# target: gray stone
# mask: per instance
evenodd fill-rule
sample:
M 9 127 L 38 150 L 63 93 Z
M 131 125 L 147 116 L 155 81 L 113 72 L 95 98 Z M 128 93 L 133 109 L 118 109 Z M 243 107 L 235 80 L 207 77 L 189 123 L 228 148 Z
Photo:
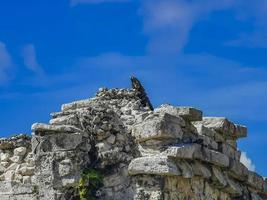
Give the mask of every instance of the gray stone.
M 83 134 L 79 133 L 59 133 L 57 134 L 50 134 L 46 135 L 43 137 L 38 137 L 39 142 L 36 147 L 37 150 L 41 152 L 46 152 L 61 151 L 65 151 L 74 150 L 78 148 L 81 148 L 86 147 L 89 151 L 90 149 L 90 147 L 88 139 L 83 138 Z
M 9 160 L 11 156 L 10 153 L 2 153 L 1 152 L 0 157 L 1 162 L 5 162 Z
M 205 162 L 211 163 L 218 166 L 223 167 L 228 167 L 230 162 L 228 157 L 225 155 L 219 152 L 212 150 L 211 150 L 207 148 L 202 148 L 202 151 L 196 152 L 195 157 L 197 159 L 201 160 Z
M 13 181 L 15 176 L 15 171 L 14 170 L 11 170 L 7 171 L 4 173 L 5 181 Z
M 71 174 L 71 173 L 73 169 L 72 162 L 70 159 L 66 159 L 62 161 L 59 163 L 58 170 L 58 172 L 60 176 L 66 176 L 70 174 Z
M 238 161 L 231 159 L 229 169 L 229 174 L 233 177 L 238 180 L 243 181 L 247 180 L 249 172 L 249 170 L 243 165 L 245 164 L 243 164 Z
M 79 108 L 90 107 L 88 106 L 92 105 L 92 101 L 89 99 L 85 99 L 87 100 L 82 100 L 73 102 L 68 104 L 63 104 L 61 108 L 62 111 L 74 110 Z
M 166 149 L 163 153 L 163 154 L 168 156 L 169 157 L 179 158 L 186 159 L 191 159 L 191 160 L 195 158 L 197 154 L 199 154 L 201 151 L 201 145 L 197 144 L 180 144 L 182 145 L 170 147 Z
M 176 107 L 166 104 L 164 105 L 160 105 L 162 106 L 154 110 L 157 112 L 165 112 L 175 116 L 180 116 L 187 120 L 192 121 L 201 121 L 202 119 L 202 111 L 199 110 L 195 108 L 191 107 Z
M 11 161 L 15 163 L 21 163 L 23 158 L 22 156 L 13 156 L 10 158 L 10 162 Z
M 226 178 L 224 174 L 222 173 L 220 169 L 214 166 L 212 166 L 212 170 L 213 174 L 212 179 L 213 177 L 214 182 L 213 184 L 217 187 L 221 188 L 225 188 L 226 187 L 228 183 Z
M 114 144 L 116 140 L 116 136 L 112 135 L 111 135 L 107 138 L 107 142 L 111 144 Z
M 147 117 L 142 123 L 136 124 L 134 128 L 133 129 L 133 135 L 136 139 L 139 142 L 148 140 L 153 139 L 182 139 L 183 135 L 183 133 L 181 127 L 181 119 L 177 117 L 164 113 L 166 114 L 153 114 Z
M 11 165 L 7 167 L 5 171 L 7 171 L 11 170 L 15 171 L 21 166 L 17 163 L 12 163 Z
M 212 175 L 210 169 L 208 168 L 203 164 L 197 161 L 192 164 L 193 171 L 196 176 L 200 176 L 206 179 L 210 179 Z
M 23 175 L 24 176 L 30 176 L 34 175 L 35 168 L 33 167 L 24 166 L 19 169 L 19 173 Z
M 185 178 L 192 178 L 194 176 L 194 172 L 191 165 L 185 161 L 179 161 L 178 163 L 177 161 L 177 166 L 178 166 L 182 173 L 182 176 Z
M 26 147 L 17 147 L 19 148 L 15 148 L 14 151 L 14 155 L 17 156 L 24 156 L 25 155 L 27 150 Z
M 251 195 L 251 200 L 265 200 L 263 199 L 256 193 L 252 192 Z
M 224 177 L 226 178 L 228 185 L 227 183 L 227 187 L 225 189 L 227 192 L 231 194 L 231 196 L 235 197 L 239 197 L 242 196 L 243 192 L 243 191 L 240 185 L 235 181 L 227 176 Z
M 218 143 L 214 141 L 215 140 L 207 136 L 203 135 L 199 135 L 199 137 L 197 137 L 203 141 L 203 145 L 209 148 L 214 150 L 218 150 Z
M 36 123 L 34 124 L 33 124 L 31 129 L 36 133 L 34 134 L 43 133 L 73 133 L 81 131 L 77 128 L 73 126 L 69 125 L 49 125 L 40 123 Z
M 208 128 L 202 124 L 202 121 L 195 121 L 197 122 L 193 122 L 193 124 L 196 128 L 197 131 L 199 135 L 204 135 L 213 139 L 214 139 L 216 132 L 213 130 L 209 128 Z
M 23 184 L 30 184 L 31 182 L 31 176 L 23 176 Z
M 248 185 L 249 185 L 253 188 L 259 191 L 262 191 L 263 189 L 264 180 L 261 176 L 254 172 L 250 171 L 249 171 L 248 175 L 248 179 L 247 181 Z
M 143 157 L 137 158 L 131 161 L 130 165 L 129 163 L 128 171 L 130 175 L 145 174 L 150 174 L 166 176 L 176 176 L 181 175 L 181 173 L 177 167 L 174 162 L 171 161 L 168 157 L 160 156 L 149 156 L 147 157 Z
M 235 124 L 231 122 L 227 119 L 222 117 L 204 117 L 202 122 L 206 127 L 211 128 L 220 133 L 224 136 L 228 138 L 235 138 L 246 137 L 247 135 L 247 128 L 244 126 Z

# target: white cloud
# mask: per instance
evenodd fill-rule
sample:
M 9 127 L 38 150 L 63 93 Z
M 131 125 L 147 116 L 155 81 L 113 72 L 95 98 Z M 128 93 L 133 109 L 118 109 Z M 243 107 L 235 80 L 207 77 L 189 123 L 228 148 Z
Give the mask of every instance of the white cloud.
M 212 1 L 208 0 L 194 0 L 190 1 L 182 0 L 147 0 L 143 2 L 142 7 L 140 13 L 144 18 L 144 32 L 150 36 L 150 42 L 148 45 L 147 50 L 149 54 L 176 54 L 182 51 L 187 42 L 190 32 L 195 23 L 202 19 L 209 14 L 215 11 L 226 9 L 234 5 L 234 1 L 230 0 L 223 0 L 219 1 L 215 0 Z
M 4 43 L 0 41 L 0 84 L 6 82 L 8 79 L 9 78 L 7 74 L 9 69 L 12 67 L 12 60 L 10 55 L 7 49 L 5 44 Z
M 147 52 L 150 54 L 173 54 L 180 53 L 187 43 L 191 30 L 197 22 L 207 19 L 210 14 L 217 11 L 228 10 L 232 10 L 236 18 L 232 20 L 238 20 L 250 22 L 252 21 L 254 28 L 249 32 L 240 33 L 240 37 L 224 43 L 227 45 L 235 46 L 258 47 L 267 48 L 267 21 L 265 20 L 267 17 L 267 2 L 260 0 L 189 0 L 142 0 L 141 3 L 139 13 L 144 17 L 144 33 L 150 37 L 147 47 Z M 131 2 L 134 0 L 71 0 L 71 5 L 74 6 L 80 4 L 120 3 L 127 2 Z
M 140 14 L 144 17 L 144 32 L 150 36 L 150 41 L 147 47 L 147 51 L 151 54 L 160 54 L 164 53 L 167 54 L 174 53 L 172 54 L 180 53 L 186 45 L 190 35 L 190 32 L 196 23 L 202 20 L 206 20 L 211 13 L 224 10 L 229 10 L 233 11 L 235 18 L 232 20 L 242 21 L 248 23 L 252 23 L 252 29 L 247 32 L 240 32 L 238 38 L 225 42 L 226 45 L 237 46 L 267 48 L 267 1 L 257 0 L 193 0 L 189 1 L 185 0 L 143 0 Z
M 224 44 L 231 46 L 235 46 L 256 47 L 267 48 L 267 1 L 257 0 L 176 0 L 141 0 L 139 13 L 144 17 L 144 33 L 151 37 L 146 51 L 150 54 L 171 54 L 180 53 L 187 43 L 190 33 L 190 32 L 196 23 L 202 20 L 209 19 L 208 16 L 216 11 L 229 10 L 233 11 L 234 16 L 233 20 L 237 20 L 249 23 L 252 23 L 253 27 L 249 32 L 240 32 L 238 37 L 230 41 L 226 41 Z M 71 6 L 82 4 L 118 3 L 129 2 L 133 2 L 133 0 L 71 0 Z
M 254 171 L 255 171 L 255 166 L 252 162 L 250 158 L 248 158 L 246 152 L 241 152 L 241 155 L 240 162 L 244 164 L 249 170 Z
M 33 44 L 28 44 L 24 46 L 22 50 L 22 55 L 24 62 L 25 66 L 29 69 L 37 73 L 43 73 L 43 70 L 41 66 L 38 62 L 37 60 L 35 48 Z
M 129 2 L 132 0 L 71 0 L 71 6 L 75 6 L 79 4 L 93 4 L 108 3 L 122 3 Z

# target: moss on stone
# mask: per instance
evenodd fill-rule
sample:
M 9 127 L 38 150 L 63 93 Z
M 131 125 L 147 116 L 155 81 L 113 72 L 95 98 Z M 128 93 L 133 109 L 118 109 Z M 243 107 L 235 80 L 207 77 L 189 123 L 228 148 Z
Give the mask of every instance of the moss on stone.
M 101 173 L 98 171 L 94 169 L 89 169 L 91 170 L 86 170 L 82 173 L 81 178 L 79 181 L 78 189 L 79 193 L 80 200 L 93 200 L 97 199 L 95 197 L 96 190 L 101 187 L 103 181 L 103 177 Z

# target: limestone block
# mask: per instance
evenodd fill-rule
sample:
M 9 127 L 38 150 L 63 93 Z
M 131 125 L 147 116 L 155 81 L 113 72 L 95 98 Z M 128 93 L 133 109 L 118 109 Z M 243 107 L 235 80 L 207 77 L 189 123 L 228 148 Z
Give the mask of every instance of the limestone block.
M 227 119 L 222 117 L 204 117 L 202 122 L 206 127 L 211 128 L 228 138 L 235 138 L 246 137 L 247 135 L 247 128 L 244 126 L 235 124 L 231 122 Z
M 107 138 L 107 142 L 111 144 L 114 144 L 116 140 L 116 136 L 112 134 L 113 135 L 111 135 Z
M 140 142 L 152 139 L 182 139 L 183 135 L 183 133 L 181 127 L 181 123 L 182 119 L 171 115 L 166 113 L 162 114 L 153 114 L 148 117 L 142 122 L 134 126 L 132 133 L 136 140 Z
M 224 167 L 228 167 L 229 165 L 229 158 L 227 156 L 216 151 L 210 150 L 210 162 L 216 165 L 218 165 Z
M 31 200 L 33 199 L 29 198 L 28 199 L 26 197 L 30 197 L 29 196 L 25 194 L 34 194 L 34 188 L 33 186 L 29 184 L 25 184 L 15 181 L 3 181 L 2 183 L 1 181 L 0 188 L 1 200 L 2 200 L 2 194 L 9 195 L 12 197 L 7 199 L 14 200 L 12 199 L 19 200 L 26 200 L 30 199 Z M 21 195 L 20 197 L 16 198 L 16 195 Z M 25 197 L 23 196 L 25 195 Z
M 199 135 L 198 138 L 201 139 L 202 139 L 203 143 L 203 145 L 209 148 L 214 150 L 218 150 L 218 143 L 214 141 L 215 140 L 207 136 L 203 135 Z
M 1 165 L 2 166 L 6 168 L 11 164 L 10 160 L 9 162 L 5 161 L 6 162 L 2 162 L 0 163 Z
M 103 179 L 103 183 L 105 187 L 113 187 L 121 185 L 127 181 L 127 177 L 122 175 L 121 173 L 115 173 L 104 177 Z
M 15 173 L 14 178 L 15 182 L 16 181 L 22 182 L 23 178 L 24 177 L 20 174 Z
M 203 164 L 197 161 L 192 164 L 193 171 L 196 176 L 200 176 L 205 178 L 206 179 L 212 178 L 211 177 L 212 175 L 210 169 Z
M 257 193 L 251 192 L 251 200 L 265 200 L 261 198 Z
M 164 156 L 146 156 L 148 157 L 143 157 L 137 158 L 131 161 L 130 165 L 129 163 L 128 171 L 130 175 L 145 174 L 152 174 L 166 176 L 176 176 L 181 175 L 181 174 L 180 170 L 177 167 L 174 162 L 171 161 L 168 157 Z
M 225 191 L 227 191 L 227 193 L 230 193 L 232 197 L 238 197 L 242 196 L 243 192 L 242 188 L 239 183 L 235 181 L 227 176 L 224 177 L 226 178 L 228 185 L 227 183 L 227 188 L 226 186 Z
M 65 176 L 69 175 L 72 171 L 73 170 L 72 161 L 70 159 L 67 159 L 63 160 L 59 163 L 58 168 L 58 172 L 60 176 Z
M 21 166 L 17 163 L 13 163 L 8 167 L 7 167 L 5 171 L 7 171 L 11 170 L 15 171 Z
M 11 154 L 9 153 L 3 153 L 3 151 L 0 155 L 0 159 L 2 163 L 3 162 L 9 161 L 9 160 L 11 156 Z
M 35 149 L 38 153 L 43 152 L 65 151 L 75 150 L 76 148 L 85 149 L 88 151 L 91 149 L 88 138 L 83 137 L 83 134 L 79 133 L 59 133 L 57 134 L 52 134 L 46 135 L 42 137 L 36 136 L 33 137 L 33 140 L 37 140 L 36 144 L 33 145 L 33 149 Z
M 202 124 L 202 121 L 195 121 L 197 122 L 193 122 L 193 126 L 194 125 L 196 129 L 198 134 L 200 135 L 204 135 L 211 138 L 212 139 L 214 139 L 216 132 L 213 130 L 209 128 L 208 128 Z
M 219 188 L 224 188 L 226 187 L 228 183 L 226 178 L 224 174 L 222 173 L 221 169 L 218 168 L 214 166 L 212 166 L 212 170 L 213 174 L 212 178 L 213 180 L 213 185 L 214 185 Z
M 263 189 L 264 180 L 261 176 L 254 172 L 250 171 L 249 170 L 247 182 L 249 186 L 250 186 L 255 189 L 259 191 L 262 191 Z
M 54 133 L 73 133 L 81 131 L 75 127 L 70 125 L 50 125 L 39 123 L 34 123 L 31 128 L 34 133 L 38 135 L 38 134 L 47 133 L 45 134 Z
M 66 115 L 51 119 L 49 122 L 49 124 L 56 125 L 65 125 L 70 124 L 75 125 L 79 123 L 78 121 L 78 117 L 74 114 L 68 114 L 70 115 Z
M 249 171 L 244 165 L 245 164 L 240 163 L 240 162 L 233 159 L 230 160 L 229 171 L 229 175 L 230 175 L 238 180 L 243 181 L 247 180 Z
M 157 112 L 165 112 L 175 116 L 180 116 L 187 120 L 192 121 L 201 121 L 202 119 L 202 111 L 199 110 L 195 108 L 191 107 L 175 107 L 170 105 L 164 104 L 166 105 L 160 105 L 162 106 L 154 110 Z
M 103 152 L 107 151 L 111 149 L 111 145 L 105 141 L 104 142 L 100 142 L 95 145 L 99 152 Z
M 21 163 L 23 159 L 23 157 L 21 156 L 13 156 L 10 158 L 10 162 L 11 161 L 15 163 Z
M 223 143 L 220 145 L 221 151 L 221 152 L 229 157 L 238 161 L 239 161 L 239 152 L 237 152 L 237 150 L 232 146 L 227 143 Z
M 68 187 L 75 187 L 77 184 L 77 180 L 79 180 L 79 177 L 73 178 L 75 177 L 65 177 L 67 178 L 63 178 L 61 179 L 62 185 L 62 186 L 67 188 Z
M 225 136 L 220 133 L 219 133 L 215 131 L 214 138 L 215 141 L 219 143 L 221 143 L 225 142 Z
M 25 161 L 27 164 L 27 165 L 32 167 L 35 166 L 35 161 L 34 154 L 32 153 L 30 153 L 26 156 Z
M 219 152 L 212 150 L 211 150 L 207 148 L 202 148 L 202 152 L 196 153 L 196 158 L 206 162 L 208 162 L 221 167 L 228 167 L 229 165 L 229 160 L 228 156 L 225 155 Z
M 182 176 L 185 178 L 192 178 L 194 176 L 194 172 L 192 166 L 188 163 L 185 161 L 179 161 L 178 163 L 177 161 L 177 166 L 178 166 L 182 173 Z
M 1 174 L 6 170 L 6 166 L 5 168 L 0 162 L 0 174 Z
M 194 143 L 190 144 L 183 144 L 175 146 L 168 147 L 163 153 L 163 154 L 168 156 L 169 157 L 179 158 L 184 159 L 191 159 L 191 160 L 195 158 L 201 151 L 201 145 Z
M 110 135 L 111 137 L 111 135 L 110 131 L 105 131 L 100 128 L 96 130 L 96 136 L 98 141 L 100 141 L 105 139 L 109 137 Z
M 7 171 L 4 173 L 5 181 L 13 181 L 15 177 L 15 171 L 14 170 L 11 170 Z
M 80 108 L 88 107 L 92 105 L 92 100 L 88 99 L 84 100 L 81 100 L 66 104 L 63 104 L 61 108 L 62 111 L 74 110 Z
M 23 184 L 30 184 L 31 182 L 31 176 L 23 176 Z
M 22 167 L 17 171 L 24 176 L 30 176 L 34 175 L 35 169 L 34 167 L 22 166 L 24 167 Z
M 24 156 L 26 154 L 27 148 L 25 147 L 17 147 L 19 148 L 15 148 L 14 151 L 14 155 L 17 156 Z

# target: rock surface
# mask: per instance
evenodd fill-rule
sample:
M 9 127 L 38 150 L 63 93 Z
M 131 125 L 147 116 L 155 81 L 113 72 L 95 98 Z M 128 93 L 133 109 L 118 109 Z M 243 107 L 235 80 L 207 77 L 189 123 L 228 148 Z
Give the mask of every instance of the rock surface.
M 149 100 L 141 83 L 135 81 L 132 89 L 114 89 L 100 88 L 95 97 L 63 105 L 60 112 L 52 113 L 49 124 L 36 123 L 32 125 L 32 137 L 23 134 L 5 139 L 0 139 L 0 200 L 79 200 L 78 185 L 84 172 L 93 169 L 103 176 L 100 186 L 92 191 L 88 184 L 87 188 L 96 199 L 105 200 L 209 200 L 221 199 L 226 200 L 263 200 L 267 199 L 267 181 L 256 173 L 248 170 L 240 161 L 240 152 L 237 148 L 237 139 L 247 135 L 246 127 L 234 123 L 225 118 L 217 117 L 203 117 L 202 111 L 191 107 L 177 107 L 166 104 L 154 109 Z

